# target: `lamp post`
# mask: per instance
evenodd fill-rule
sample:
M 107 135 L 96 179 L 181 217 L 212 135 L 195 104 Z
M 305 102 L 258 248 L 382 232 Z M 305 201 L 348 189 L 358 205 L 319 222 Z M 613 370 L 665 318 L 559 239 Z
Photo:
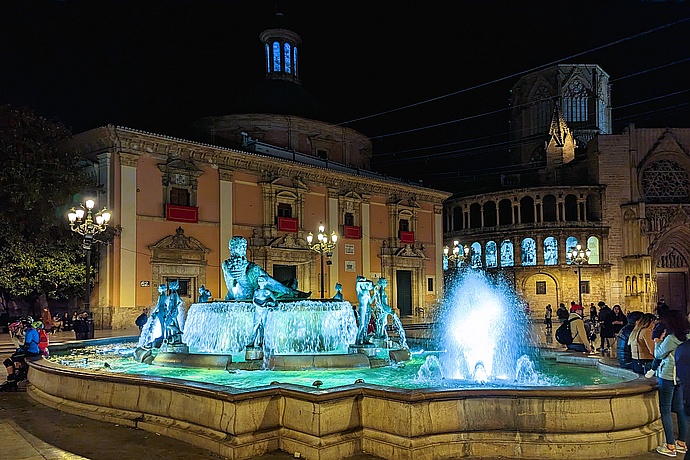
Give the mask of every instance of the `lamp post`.
M 84 302 L 84 307 L 85 311 L 89 311 L 90 303 L 90 268 L 91 262 L 90 258 L 92 245 L 94 242 L 94 236 L 99 234 L 105 231 L 111 218 L 111 214 L 105 207 L 94 215 L 93 210 L 96 202 L 92 199 L 86 199 L 84 205 L 80 204 L 78 208 L 73 208 L 69 211 L 68 216 L 71 230 L 83 236 L 83 248 L 86 258 L 86 292 Z
M 452 251 L 448 246 L 444 246 L 443 251 L 444 255 L 447 259 L 449 261 L 453 262 L 454 268 L 457 268 L 460 264 L 465 262 L 469 258 L 470 248 L 467 246 L 460 246 L 459 241 L 453 241 L 453 246 Z
M 581 245 L 577 244 L 567 255 L 570 260 L 577 265 L 578 283 L 578 296 L 579 305 L 582 306 L 581 274 L 581 266 L 586 263 L 587 263 L 591 252 L 587 247 L 583 249 Z
M 319 253 L 321 260 L 321 282 L 320 287 L 321 295 L 321 299 L 323 299 L 325 290 L 324 280 L 325 276 L 324 261 L 324 255 L 330 257 L 334 248 L 335 248 L 337 244 L 338 236 L 335 231 L 331 232 L 330 240 L 326 234 L 324 225 L 320 224 L 319 227 L 319 232 L 317 236 L 318 241 L 312 244 L 314 237 L 310 231 L 307 237 L 307 242 L 310 249 Z M 328 265 L 330 265 L 332 261 L 328 260 Z

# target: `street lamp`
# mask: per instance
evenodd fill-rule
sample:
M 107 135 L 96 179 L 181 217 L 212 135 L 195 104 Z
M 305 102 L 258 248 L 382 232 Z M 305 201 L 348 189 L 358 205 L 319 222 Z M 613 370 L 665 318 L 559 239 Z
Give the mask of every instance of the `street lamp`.
M 444 246 L 443 251 L 444 255 L 448 261 L 453 262 L 454 268 L 457 268 L 460 264 L 465 262 L 469 258 L 470 248 L 467 246 L 461 247 L 458 240 L 453 242 L 453 246 L 452 251 L 448 246 Z
M 581 244 L 577 244 L 571 251 L 567 253 L 568 258 L 577 265 L 578 285 L 579 305 L 582 306 L 582 300 L 581 277 L 581 266 L 586 263 L 587 263 L 591 252 L 588 248 L 582 248 Z
M 90 268 L 91 262 L 90 258 L 92 245 L 94 242 L 94 236 L 99 234 L 105 231 L 111 218 L 111 213 L 105 208 L 93 215 L 93 209 L 95 205 L 95 201 L 91 199 L 87 199 L 83 205 L 80 204 L 78 208 L 73 208 L 68 212 L 68 216 L 71 230 L 83 236 L 83 248 L 86 258 L 86 293 L 84 303 L 84 307 L 85 311 L 89 311 L 90 301 Z
M 332 250 L 336 247 L 338 237 L 335 231 L 331 232 L 330 240 L 326 234 L 324 225 L 320 224 L 319 227 L 319 232 L 317 236 L 318 242 L 312 243 L 314 236 L 310 231 L 307 237 L 307 242 L 310 249 L 319 253 L 321 257 L 321 282 L 320 286 L 321 290 L 321 299 L 323 299 L 325 290 L 324 287 L 324 256 L 332 257 Z M 328 265 L 330 265 L 332 261 L 328 260 Z

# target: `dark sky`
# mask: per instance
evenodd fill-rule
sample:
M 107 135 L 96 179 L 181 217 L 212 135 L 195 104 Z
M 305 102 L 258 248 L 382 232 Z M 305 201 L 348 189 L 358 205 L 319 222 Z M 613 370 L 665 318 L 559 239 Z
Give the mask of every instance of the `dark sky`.
M 279 1 L 278 6 L 304 40 L 300 50 L 301 77 L 304 87 L 336 115 L 336 119 L 374 139 L 374 169 L 448 190 L 453 188 L 447 172 L 464 173 L 506 164 L 510 89 L 522 74 L 550 63 L 597 63 L 611 76 L 615 134 L 631 121 L 640 126 L 690 127 L 690 4 L 682 1 L 585 0 L 505 1 L 397 1 L 375 0 L 323 1 Z M 258 34 L 269 26 L 276 9 L 276 1 L 182 0 L 130 1 L 72 0 L 56 1 L 0 0 L 0 103 L 29 106 L 42 115 L 62 121 L 76 133 L 108 123 L 185 138 L 190 122 L 202 116 L 227 114 L 235 98 L 264 77 L 263 50 Z M 441 127 L 421 129 L 439 123 Z

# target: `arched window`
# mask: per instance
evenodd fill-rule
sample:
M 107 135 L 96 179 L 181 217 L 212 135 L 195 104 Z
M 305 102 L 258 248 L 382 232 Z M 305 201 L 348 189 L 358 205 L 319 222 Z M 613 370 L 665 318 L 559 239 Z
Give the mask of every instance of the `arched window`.
M 558 265 L 558 246 L 557 241 L 555 237 L 549 236 L 544 241 L 544 265 Z
M 481 228 L 481 206 L 477 203 L 473 203 L 470 207 L 470 228 Z
M 564 91 L 563 106 L 563 115 L 566 122 L 584 122 L 588 120 L 588 95 L 584 84 L 578 79 L 574 79 L 569 82 Z
M 484 204 L 483 210 L 484 220 L 484 227 L 492 227 L 497 225 L 497 221 L 496 206 L 495 202 L 489 201 Z
M 530 238 L 526 238 L 522 240 L 521 249 L 521 257 L 523 266 L 531 266 L 536 265 L 536 243 L 534 239 Z
M 545 195 L 542 201 L 543 209 L 543 218 L 544 222 L 557 222 L 557 214 L 556 197 L 552 195 Z
M 589 194 L 586 198 L 586 221 L 600 221 L 601 217 L 601 207 L 600 203 L 599 196 L 594 194 Z
M 520 201 L 520 223 L 535 223 L 534 203 L 534 199 L 530 196 L 524 196 Z
M 501 258 L 501 266 L 503 267 L 514 266 L 514 252 L 513 243 L 509 240 L 505 240 L 501 242 L 500 256 Z
M 571 236 L 567 238 L 566 242 L 566 263 L 568 264 L 572 264 L 570 257 L 567 257 L 568 254 L 575 248 L 578 243 L 578 239 L 573 236 Z
M 590 236 L 587 241 L 587 248 L 591 251 L 588 260 L 588 264 L 600 264 L 600 256 L 599 239 L 594 236 Z
M 461 206 L 455 206 L 453 209 L 453 230 L 459 230 L 463 229 L 463 214 Z
M 281 68 L 280 60 L 281 61 L 280 43 L 276 41 L 275 43 L 274 41 L 272 47 L 273 51 L 272 55 L 273 67 L 273 71 L 276 72 L 280 72 Z
M 297 47 L 293 47 L 293 52 L 294 56 L 293 57 L 294 71 L 294 75 L 297 76 L 298 76 L 298 51 Z
M 570 194 L 565 197 L 565 221 L 577 221 L 577 199 L 575 195 Z
M 470 265 L 474 268 L 482 268 L 482 248 L 480 243 L 474 242 L 471 246 L 471 260 Z
M 486 268 L 493 268 L 497 267 L 497 244 L 493 241 L 488 241 L 485 248 L 486 254 Z
M 292 64 L 291 53 L 291 45 L 288 43 L 284 43 L 283 47 L 284 51 L 285 70 L 285 74 L 286 73 L 290 74 L 292 72 L 291 67 L 292 67 L 291 62 Z
M 267 42 L 265 45 L 266 70 L 266 72 L 269 73 L 271 72 L 271 57 L 269 45 Z
M 512 205 L 510 199 L 504 199 L 499 202 L 499 225 L 509 225 L 513 223 L 512 212 Z

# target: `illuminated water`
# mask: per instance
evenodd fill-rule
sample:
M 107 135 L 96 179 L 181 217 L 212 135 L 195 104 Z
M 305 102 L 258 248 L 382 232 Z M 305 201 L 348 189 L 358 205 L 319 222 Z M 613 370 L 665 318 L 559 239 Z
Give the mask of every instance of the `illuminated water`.
M 511 380 L 518 377 L 522 380 L 533 378 L 525 374 L 527 370 L 534 372 L 537 348 L 521 301 L 509 285 L 504 280 L 492 278 L 482 271 L 468 269 L 458 272 L 452 282 L 447 285 L 447 292 L 437 319 L 439 327 L 435 334 L 439 339 L 439 348 L 447 351 L 439 356 L 439 365 L 445 378 L 476 381 Z
M 276 307 L 271 309 L 266 319 L 264 338 L 264 349 L 268 354 L 279 353 L 316 353 L 347 352 L 348 345 L 353 343 L 358 332 L 352 306 L 348 301 L 323 300 L 305 300 L 296 301 L 280 301 Z M 188 311 L 183 332 L 182 341 L 189 346 L 191 352 L 196 353 L 233 354 L 242 352 L 251 339 L 254 322 L 254 307 L 250 301 L 219 301 L 193 304 Z M 150 317 L 139 340 L 139 345 L 144 346 L 160 335 L 160 326 Z
M 370 369 L 346 369 L 296 371 L 242 370 L 232 371 L 166 367 L 139 363 L 132 357 L 137 343 L 112 343 L 53 354 L 50 359 L 64 365 L 106 372 L 160 376 L 241 388 L 255 388 L 278 382 L 309 386 L 319 379 L 322 383 L 321 389 L 350 385 L 360 379 L 369 384 L 408 389 L 429 388 L 515 388 L 537 386 L 575 386 L 620 383 L 622 379 L 601 374 L 596 368 L 557 363 L 553 360 L 541 359 L 522 302 L 504 280 L 492 278 L 482 271 L 466 270 L 458 272 L 447 288 L 445 301 L 434 319 L 439 326 L 433 335 L 438 339 L 428 342 L 434 351 L 412 350 L 412 360 Z M 267 320 L 264 345 L 274 354 L 346 352 L 348 344 L 355 342 L 356 326 L 350 302 L 300 300 L 282 304 Z M 187 318 L 183 339 L 193 353 L 233 354 L 233 362 L 244 361 L 243 350 L 250 335 L 253 322 L 251 302 L 214 302 L 192 305 Z M 382 349 L 379 357 L 386 361 L 387 350 Z
M 601 374 L 594 368 L 560 364 L 550 360 L 539 361 L 537 365 L 541 371 L 531 375 L 528 380 L 510 379 L 482 383 L 464 380 L 439 379 L 437 375 L 426 366 L 431 361 L 436 361 L 441 352 L 413 352 L 412 359 L 403 365 L 394 365 L 370 369 L 290 371 L 237 371 L 232 373 L 222 370 L 186 369 L 154 366 L 139 363 L 132 358 L 136 342 L 100 345 L 53 353 L 49 359 L 54 362 L 68 366 L 106 372 L 177 378 L 191 381 L 211 383 L 238 388 L 251 388 L 265 386 L 275 381 L 311 387 L 314 381 L 322 380 L 324 389 L 353 384 L 358 379 L 363 379 L 365 383 L 408 389 L 437 387 L 454 388 L 512 388 L 528 386 L 574 386 L 619 383 L 622 379 Z

